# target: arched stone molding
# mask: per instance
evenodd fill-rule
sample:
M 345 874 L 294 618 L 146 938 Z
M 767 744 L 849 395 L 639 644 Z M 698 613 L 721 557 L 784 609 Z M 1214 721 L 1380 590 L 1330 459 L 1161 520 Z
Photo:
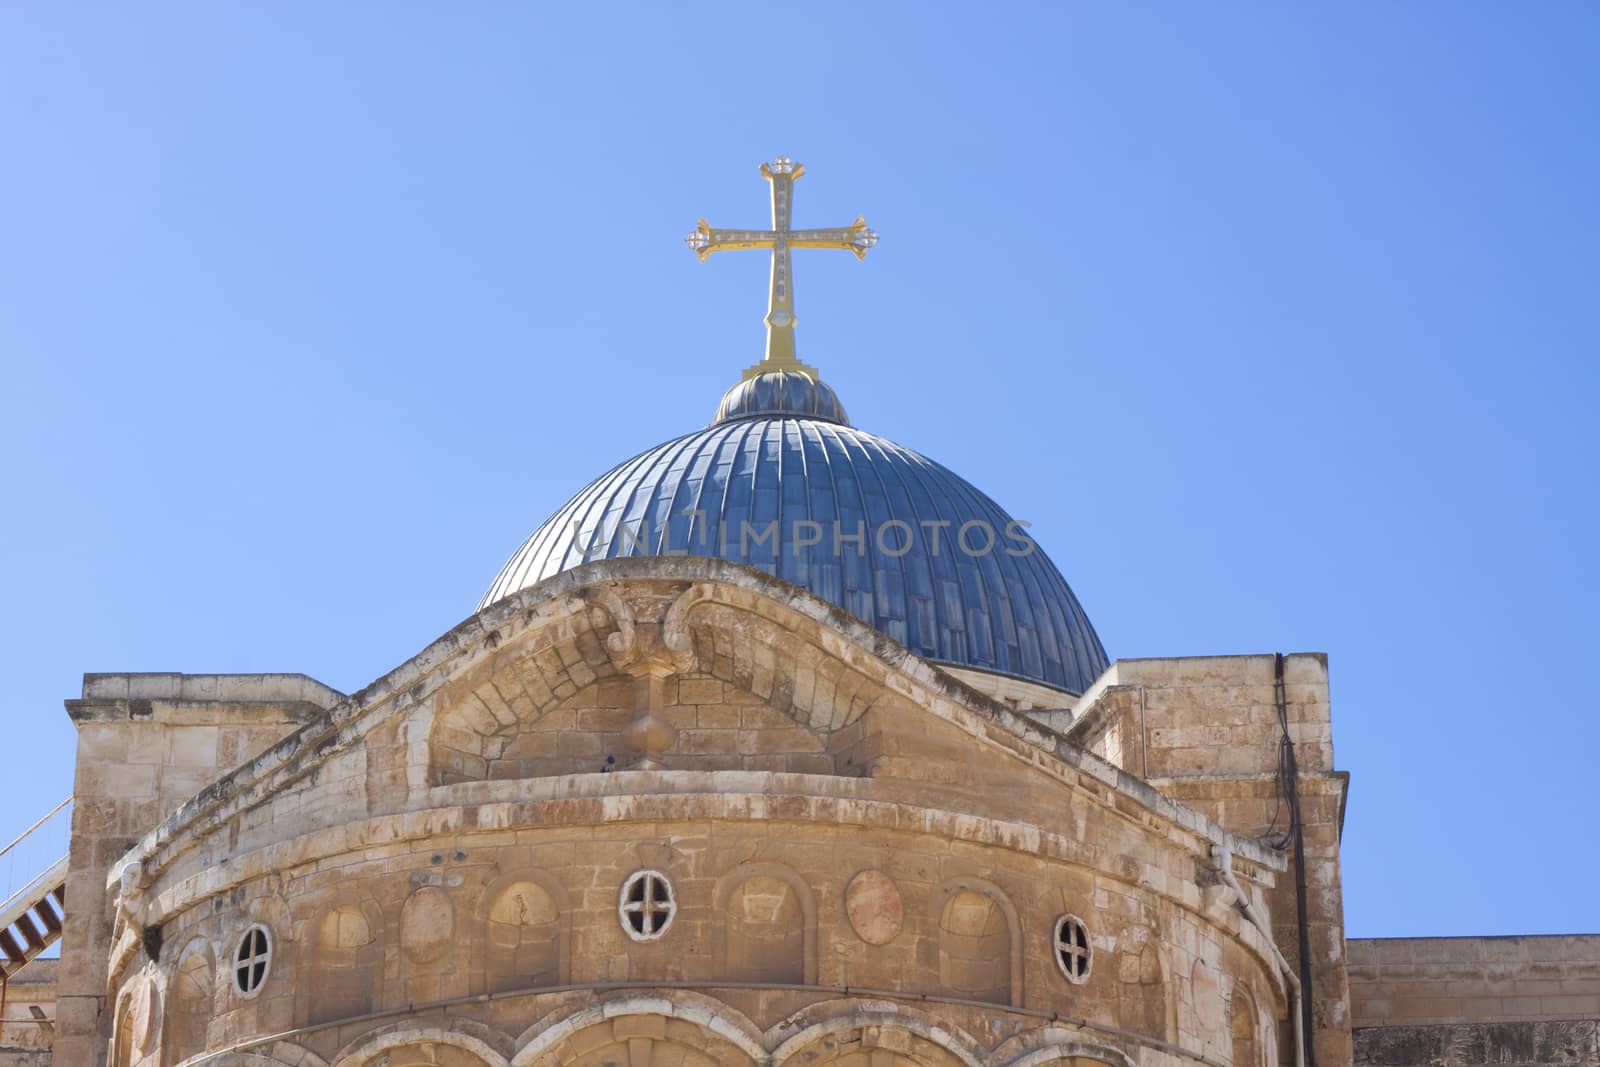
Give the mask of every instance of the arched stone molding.
M 365 1014 L 383 1003 L 385 968 L 385 921 L 381 906 L 372 896 L 349 891 L 337 893 L 321 903 L 300 939 L 291 979 L 295 982 L 295 1017 L 301 1025 L 316 1025 Z
M 606 642 L 624 631 L 602 633 L 592 615 L 611 616 L 603 602 L 593 610 L 586 600 L 568 596 L 536 615 L 528 628 L 510 637 L 499 637 L 443 686 L 432 701 L 433 712 L 413 715 L 409 735 L 423 742 L 424 752 L 411 754 L 414 764 L 420 754 L 431 786 L 488 779 L 490 762 L 500 757 L 519 725 L 536 722 L 593 682 L 618 675 Z M 609 589 L 610 598 L 621 599 Z
M 700 670 L 753 694 L 800 725 L 825 736 L 855 722 L 888 692 L 878 676 L 886 672 L 867 670 L 868 658 L 840 641 L 826 639 L 813 620 L 790 606 L 732 589 L 723 595 L 743 593 L 738 604 L 719 598 L 701 600 L 688 634 L 694 645 Z
M 1234 1067 L 1263 1067 L 1263 1050 L 1262 1029 L 1257 1002 L 1245 980 L 1236 978 L 1233 982 L 1228 1004 L 1227 1016 L 1231 1050 L 1230 1055 Z
M 713 910 L 718 919 L 713 933 L 713 953 L 718 965 L 717 973 L 749 980 L 793 981 L 803 984 L 816 984 L 818 971 L 817 942 L 818 920 L 815 896 L 809 884 L 793 869 L 776 862 L 748 862 L 740 865 L 719 878 L 713 889 Z M 729 928 L 729 908 L 735 893 L 756 879 L 769 879 L 787 886 L 795 901 L 801 926 L 799 937 L 801 956 L 798 974 L 767 978 L 745 973 L 738 961 L 732 959 L 734 933 Z
M 163 1062 L 176 1062 L 206 1050 L 208 1025 L 217 1013 L 220 974 L 215 951 L 208 939 L 195 936 L 176 955 L 168 980 L 167 1017 L 163 1030 Z
M 428 1048 L 434 1051 L 428 1059 L 413 1062 L 435 1064 L 441 1067 L 508 1067 L 507 1053 L 509 1041 L 501 1034 L 487 1026 L 466 1020 L 455 1020 L 447 1027 L 408 1020 L 371 1031 L 353 1040 L 331 1058 L 329 1067 L 385 1067 L 392 1061 L 411 1067 L 412 1061 L 397 1058 L 397 1054 L 412 1048 Z M 438 1049 L 451 1050 L 455 1055 L 438 1055 Z
M 1077 1060 L 1088 1060 L 1107 1064 L 1111 1067 L 1137 1067 L 1136 1061 L 1126 1053 L 1114 1047 L 1096 1042 L 1083 1040 L 1082 1035 L 1052 1027 L 1041 1031 L 1034 1031 L 1020 1036 L 1017 1040 L 1028 1044 L 1026 1051 L 1013 1051 L 1009 1041 L 996 1049 L 990 1057 L 992 1067 L 1052 1067 L 1069 1064 Z
M 702 581 L 690 583 L 659 616 L 641 614 L 653 605 L 632 603 L 637 594 L 602 582 L 587 586 L 568 599 L 569 617 L 541 616 L 541 626 L 505 638 L 445 683 L 431 701 L 432 710 L 417 708 L 408 722 L 412 765 L 426 765 L 426 783 L 433 787 L 492 778 L 491 764 L 503 758 L 516 733 L 559 709 L 590 684 L 633 673 L 635 658 L 664 655 L 662 670 L 699 671 L 757 696 L 763 703 L 821 736 L 854 722 L 886 694 L 887 665 L 816 625 L 831 609 L 800 596 L 786 603 L 756 590 Z
M 937 1051 L 935 1059 L 924 1047 L 912 1058 L 896 1061 L 896 1066 L 915 1064 L 919 1067 L 983 1067 L 983 1060 L 969 1036 L 959 1033 L 917 1011 L 902 1007 L 890 1011 L 852 1006 L 841 1014 L 822 1018 L 784 1040 L 771 1052 L 770 1063 L 775 1067 L 822 1067 L 857 1050 L 842 1047 L 856 1043 L 857 1036 L 865 1038 L 871 1048 L 915 1047 L 918 1042 Z M 884 1042 L 880 1035 L 885 1031 L 898 1033 L 911 1040 Z M 815 1005 L 805 1013 L 809 1016 L 824 1005 Z M 836 1011 L 844 1006 L 834 1001 L 831 1006 Z
M 237 1051 L 218 1054 L 201 1054 L 179 1063 L 175 1067 L 328 1067 L 327 1061 L 309 1050 L 288 1042 L 276 1041 L 266 1050 Z
M 503 874 L 483 888 L 473 912 L 472 948 L 469 961 L 472 993 L 497 992 L 492 969 L 494 949 L 489 926 L 493 912 L 503 895 L 521 883 L 527 883 L 537 887 L 547 895 L 556 912 L 555 948 L 556 952 L 556 980 L 551 984 L 565 984 L 571 981 L 571 951 L 573 910 L 568 895 L 559 882 L 545 871 L 533 868 L 520 868 Z M 521 986 L 532 986 L 533 982 L 523 982 Z
M 1017 910 L 1003 889 L 994 883 L 975 876 L 959 876 L 946 881 L 934 902 L 933 929 L 938 931 L 941 957 L 941 982 L 946 982 L 945 937 L 944 928 L 948 905 L 962 893 L 974 893 L 987 897 L 999 911 L 1007 934 L 1007 948 L 1005 966 L 1008 977 L 1009 1006 L 1023 1007 L 1023 933 Z M 966 995 L 955 986 L 950 986 L 959 995 Z
M 708 997 L 681 992 L 664 995 L 629 996 L 593 1004 L 578 1010 L 552 1013 L 528 1028 L 517 1040 L 517 1052 L 510 1060 L 510 1067 L 557 1067 L 566 1063 L 561 1051 L 577 1041 L 589 1048 L 606 1046 L 596 1031 L 609 1027 L 612 1039 L 663 1040 L 706 1054 L 720 1067 L 764 1067 L 770 1060 L 760 1033 L 741 1013 Z M 598 1038 L 602 1042 L 597 1046 L 590 1043 Z
M 115 976 L 108 992 L 108 1000 L 117 1006 L 112 1017 L 111 1041 L 107 1064 L 123 1063 L 126 1067 L 158 1059 L 164 1042 L 167 1007 L 166 972 L 156 964 L 149 962 L 142 953 L 130 962 L 123 974 Z
M 111 1067 L 131 1067 L 135 1061 L 135 1028 L 134 996 L 131 991 L 126 993 L 118 1000 L 113 1022 L 110 1062 Z
M 137 931 L 128 926 L 115 941 L 108 960 L 108 981 L 107 990 L 108 1000 L 114 999 L 117 991 L 138 969 L 139 965 L 143 962 L 142 947 Z

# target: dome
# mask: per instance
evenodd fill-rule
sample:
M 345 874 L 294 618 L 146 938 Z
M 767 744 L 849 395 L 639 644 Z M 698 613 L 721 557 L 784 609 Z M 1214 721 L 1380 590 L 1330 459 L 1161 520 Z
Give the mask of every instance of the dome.
M 1010 675 L 1081 694 L 1107 666 L 1107 656 L 1088 618 L 1057 568 L 1011 516 L 971 484 L 922 455 L 849 425 L 832 389 L 802 373 L 761 374 L 728 390 L 712 425 L 646 450 L 597 478 L 545 521 L 508 561 L 479 606 L 486 606 L 551 576 L 595 559 L 658 555 L 712 556 L 751 566 L 801 587 L 855 615 L 925 658 L 949 665 Z
M 849 425 L 849 419 L 835 391 L 819 379 L 797 371 L 777 371 L 759 374 L 741 381 L 726 391 L 713 420 L 713 424 L 735 419 L 760 415 L 791 414 Z

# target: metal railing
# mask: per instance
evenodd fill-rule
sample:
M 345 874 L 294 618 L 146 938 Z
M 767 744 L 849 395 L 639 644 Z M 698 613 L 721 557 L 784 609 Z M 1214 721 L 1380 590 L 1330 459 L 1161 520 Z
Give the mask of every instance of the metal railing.
M 0 851 L 0 912 L 6 912 L 20 895 L 32 889 L 40 876 L 58 865 L 68 855 L 70 839 L 73 797 L 69 796 Z

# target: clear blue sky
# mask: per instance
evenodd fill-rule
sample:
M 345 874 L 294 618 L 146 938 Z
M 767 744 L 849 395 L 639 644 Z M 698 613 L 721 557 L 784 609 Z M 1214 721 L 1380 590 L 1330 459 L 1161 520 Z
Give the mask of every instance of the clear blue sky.
M 796 224 L 837 226 L 864 212 L 884 240 L 863 265 L 840 253 L 801 253 L 796 271 L 800 350 L 839 390 L 857 425 L 934 456 L 1027 520 L 1080 595 L 1113 657 L 1317 650 L 1331 654 L 1338 765 L 1353 773 L 1343 867 L 1351 936 L 1600 930 L 1595 839 L 1596 453 L 1600 6 L 1448 3 L 1322 5 L 637 5 L 9 4 L 0 9 L 0 344 L 8 574 L 0 658 L 8 691 L 1 839 L 69 792 L 74 736 L 61 705 L 86 671 L 303 671 L 347 692 L 386 672 L 467 615 L 507 555 L 550 510 L 612 462 L 707 421 L 721 392 L 761 350 L 767 264 L 752 252 L 697 263 L 679 241 L 701 214 L 723 226 L 766 221 L 759 162 L 783 151 L 804 162 Z

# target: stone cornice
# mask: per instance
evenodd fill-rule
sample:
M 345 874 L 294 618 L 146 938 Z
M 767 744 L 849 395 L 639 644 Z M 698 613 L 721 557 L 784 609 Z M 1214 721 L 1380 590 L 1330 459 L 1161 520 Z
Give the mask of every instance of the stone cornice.
M 1224 844 L 1237 855 L 1273 872 L 1287 869 L 1283 858 L 1248 840 L 1230 834 L 1214 822 L 1069 742 L 1066 738 L 989 699 L 853 617 L 788 583 L 739 565 L 698 557 L 654 557 L 596 562 L 568 571 L 501 601 L 468 618 L 405 663 L 311 719 L 301 729 L 199 793 L 146 835 L 111 873 L 112 886 L 128 864 L 139 863 L 145 883 L 157 881 L 167 866 L 216 826 L 263 803 L 355 745 L 380 722 L 430 701 L 451 679 L 502 643 L 527 632 L 577 617 L 591 608 L 581 594 L 600 583 L 708 583 L 711 587 L 742 590 L 821 624 L 846 655 L 871 657 L 886 674 L 890 687 L 1002 752 L 1061 777 L 1068 767 L 1120 797 L 1122 805 L 1100 797 L 1099 802 L 1118 809 L 1129 803 L 1158 820 L 1195 836 L 1197 856 L 1209 851 L 1198 842 Z M 519 783 L 525 790 L 538 786 L 538 780 Z M 581 776 L 553 780 L 556 787 Z

